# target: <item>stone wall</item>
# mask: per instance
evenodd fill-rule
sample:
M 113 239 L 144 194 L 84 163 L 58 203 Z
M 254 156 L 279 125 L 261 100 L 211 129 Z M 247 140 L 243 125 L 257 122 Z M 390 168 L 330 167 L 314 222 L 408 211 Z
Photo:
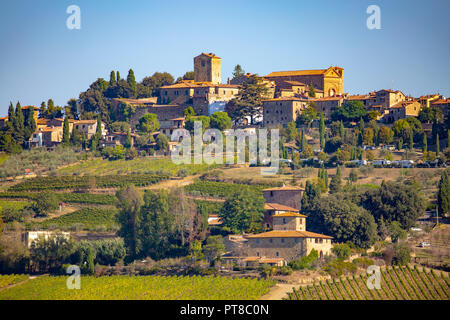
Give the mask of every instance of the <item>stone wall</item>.
M 303 190 L 299 189 L 297 190 L 269 190 L 263 191 L 264 198 L 265 198 L 267 203 L 276 203 L 284 205 L 289 206 L 296 209 L 301 210 L 301 202 Z
M 246 251 L 248 256 L 257 256 L 269 258 L 282 258 L 289 262 L 305 255 L 306 255 L 306 247 L 305 238 L 262 238 L 258 239 L 249 239 L 248 243 L 248 247 Z

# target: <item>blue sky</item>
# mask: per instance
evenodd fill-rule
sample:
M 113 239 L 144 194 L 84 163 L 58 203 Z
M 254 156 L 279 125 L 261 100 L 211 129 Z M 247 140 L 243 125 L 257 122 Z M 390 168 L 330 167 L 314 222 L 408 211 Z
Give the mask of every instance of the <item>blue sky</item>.
M 76 97 L 99 77 L 109 79 L 110 70 L 119 70 L 123 78 L 132 67 L 138 80 L 157 71 L 169 71 L 175 78 L 193 69 L 193 57 L 202 52 L 213 52 L 222 58 L 222 82 L 226 81 L 236 64 L 241 64 L 245 71 L 264 75 L 273 71 L 311 69 L 320 69 L 336 65 L 344 68 L 344 91 L 351 93 L 363 93 L 384 88 L 398 89 L 414 96 L 437 92 L 450 97 L 450 18 L 450 1 L 415 1 L 391 0 L 387 1 L 345 0 L 336 1 L 288 0 L 172 1 L 149 0 L 145 1 L 97 0 L 44 0 L 24 1 L 0 1 L 0 115 L 6 114 L 9 102 L 36 105 L 52 97 L 57 105 L 65 105 L 70 98 Z M 69 30 L 66 26 L 66 8 L 74 3 L 81 8 L 81 30 Z M 371 3 L 381 7 L 381 30 L 370 30 L 366 28 L 367 8 Z

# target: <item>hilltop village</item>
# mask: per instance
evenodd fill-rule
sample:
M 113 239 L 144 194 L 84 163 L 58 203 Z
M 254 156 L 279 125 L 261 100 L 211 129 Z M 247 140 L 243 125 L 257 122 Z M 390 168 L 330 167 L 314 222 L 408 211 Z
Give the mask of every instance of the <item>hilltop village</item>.
M 401 90 L 383 89 L 352 95 L 344 91 L 344 68 L 335 66 L 314 70 L 275 71 L 265 75 L 247 73 L 237 64 L 232 77 L 223 82 L 221 74 L 221 58 L 212 53 L 203 53 L 193 58 L 193 70 L 176 79 L 167 72 L 157 72 L 138 83 L 131 68 L 124 80 L 118 71 L 111 71 L 109 80 L 99 78 L 75 99 L 70 99 L 65 106 L 56 106 L 51 98 L 37 107 L 10 104 L 7 116 L 0 119 L 1 182 L 1 243 L 10 249 L 0 253 L 0 272 L 58 273 L 63 264 L 80 264 L 88 274 L 104 275 L 125 272 L 132 274 L 166 274 L 170 271 L 202 274 L 261 272 L 264 277 L 288 276 L 295 272 L 310 270 L 317 276 L 328 274 L 334 277 L 354 273 L 371 264 L 383 265 L 415 263 L 448 270 L 448 247 L 442 239 L 448 236 L 446 225 L 450 208 L 447 165 L 449 157 L 449 99 L 438 93 L 417 97 L 407 96 Z M 174 130 L 183 128 L 193 133 L 195 121 L 202 121 L 203 127 L 221 130 L 240 129 L 254 133 L 261 129 L 279 129 L 281 166 L 274 176 L 262 177 L 259 170 L 263 163 L 235 165 L 213 164 L 176 165 L 171 162 L 170 153 L 181 142 L 170 140 Z M 54 251 L 48 240 L 55 237 L 66 250 Z M 59 257 L 49 261 L 50 251 Z

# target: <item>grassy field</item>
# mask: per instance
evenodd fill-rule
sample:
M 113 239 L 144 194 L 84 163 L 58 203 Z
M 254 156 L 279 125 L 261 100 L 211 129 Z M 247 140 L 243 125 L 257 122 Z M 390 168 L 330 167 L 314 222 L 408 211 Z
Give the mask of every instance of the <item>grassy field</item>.
M 116 214 L 117 212 L 115 208 L 107 209 L 101 209 L 89 207 L 78 210 L 64 215 L 46 220 L 42 222 L 33 223 L 29 226 L 32 228 L 52 229 L 69 230 L 75 230 L 75 229 L 92 231 L 99 230 L 104 231 L 117 230 L 118 226 L 116 220 Z
M 448 275 L 433 270 L 431 272 L 417 268 L 412 268 L 408 267 L 385 268 L 381 270 L 381 289 L 375 289 L 369 290 L 366 283 L 367 279 L 366 275 L 355 276 L 351 277 L 341 277 L 339 280 L 335 279 L 323 281 L 306 286 L 297 289 L 293 288 L 293 292 L 288 294 L 288 300 L 450 300 L 450 291 Z
M 0 167 L 9 157 L 9 155 L 4 153 L 0 153 Z
M 231 300 L 255 300 L 265 294 L 274 283 L 272 281 L 252 279 L 235 279 L 223 277 L 202 277 L 198 276 L 188 277 L 136 276 L 86 277 L 81 277 L 81 290 L 69 290 L 66 285 L 68 277 L 64 276 L 53 277 L 42 276 L 35 279 L 31 279 L 17 286 L 0 291 L 0 300 L 92 300 L 96 299 L 107 300 L 197 300 L 212 300 L 216 299 Z
M 188 174 L 195 174 L 203 172 L 215 166 L 211 166 L 204 164 L 190 165 L 180 164 L 182 165 L 177 165 L 172 162 L 170 158 L 156 158 L 147 157 L 143 158 L 138 158 L 131 160 L 121 160 L 111 161 L 98 158 L 81 162 L 58 170 L 58 174 L 63 175 L 101 175 L 124 174 L 135 173 L 133 174 L 151 173 L 163 171 L 176 175 L 180 169 L 185 169 Z
M 26 205 L 31 204 L 27 201 L 16 201 L 0 200 L 0 210 L 6 208 L 14 208 L 20 210 L 22 210 Z
M 28 275 L 22 275 L 13 274 L 9 275 L 0 275 L 0 289 L 20 282 L 25 280 L 28 279 Z

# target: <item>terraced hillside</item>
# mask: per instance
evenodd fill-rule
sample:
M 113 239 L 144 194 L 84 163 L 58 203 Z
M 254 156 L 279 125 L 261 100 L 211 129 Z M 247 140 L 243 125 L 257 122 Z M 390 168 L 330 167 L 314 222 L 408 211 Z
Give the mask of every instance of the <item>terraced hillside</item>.
M 369 290 L 366 284 L 367 279 L 367 275 L 352 276 L 318 282 L 311 285 L 300 287 L 287 294 L 289 300 L 449 300 L 450 296 L 450 288 L 448 275 L 434 270 L 429 271 L 421 268 L 405 266 L 407 267 L 390 267 L 381 269 L 381 289 L 377 289 Z

